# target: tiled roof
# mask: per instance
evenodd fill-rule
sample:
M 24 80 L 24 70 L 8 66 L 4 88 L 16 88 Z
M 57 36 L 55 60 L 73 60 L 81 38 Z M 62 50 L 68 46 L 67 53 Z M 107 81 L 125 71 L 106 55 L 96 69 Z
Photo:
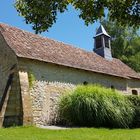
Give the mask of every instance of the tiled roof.
M 46 38 L 34 34 L 29 32 L 24 31 L 14 27 L 4 24 L 0 24 L 0 31 L 2 34 L 7 43 L 16 54 L 19 57 L 32 59 L 41 61 L 53 63 L 65 66 L 81 69 L 89 71 L 111 75 L 126 78 L 140 78 L 140 77 L 136 72 L 119 60 L 114 58 L 113 59 L 112 61 L 107 60 L 98 55 L 93 52 L 88 52 L 82 49 L 74 47 L 70 45 L 66 44 Z

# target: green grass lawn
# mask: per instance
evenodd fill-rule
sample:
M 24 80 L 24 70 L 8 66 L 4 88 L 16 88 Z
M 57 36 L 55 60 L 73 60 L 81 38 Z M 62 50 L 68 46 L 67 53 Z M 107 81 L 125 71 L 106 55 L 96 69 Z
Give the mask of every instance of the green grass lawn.
M 0 140 L 140 140 L 140 129 L 131 129 L 133 130 L 125 129 L 115 129 L 109 130 L 111 129 L 107 129 L 85 128 L 79 128 L 63 130 L 51 130 L 43 129 L 32 127 L 16 127 L 14 128 L 6 128 L 0 129 Z

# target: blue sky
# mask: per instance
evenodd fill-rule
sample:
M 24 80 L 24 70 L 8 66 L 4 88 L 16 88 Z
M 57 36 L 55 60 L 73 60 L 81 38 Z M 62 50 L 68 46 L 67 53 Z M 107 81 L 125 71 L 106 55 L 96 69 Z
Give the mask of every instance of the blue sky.
M 79 19 L 78 14 L 78 12 L 71 7 L 69 5 L 69 10 L 62 14 L 59 14 L 58 17 L 57 21 L 53 26 L 53 27 L 49 29 L 49 32 L 42 33 L 42 35 L 47 37 L 50 38 L 70 44 L 74 46 L 82 48 L 89 51 L 92 51 L 93 47 L 93 37 L 95 34 L 96 28 L 99 27 L 99 23 L 95 23 L 92 25 L 87 26 L 85 25 L 83 20 Z M 24 18 L 20 17 L 17 12 L 13 5 L 14 4 L 14 0 L 1 0 L 0 9 L 0 22 L 10 24 L 8 25 L 14 26 L 27 31 L 34 32 L 32 29 L 31 25 L 27 25 L 24 21 Z

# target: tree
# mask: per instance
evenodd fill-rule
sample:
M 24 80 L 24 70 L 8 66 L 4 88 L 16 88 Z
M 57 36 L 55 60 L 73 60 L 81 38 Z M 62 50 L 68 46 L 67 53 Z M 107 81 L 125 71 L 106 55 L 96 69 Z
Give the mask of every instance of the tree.
M 121 60 L 126 64 L 130 66 L 132 68 L 138 72 L 140 72 L 140 38 L 137 32 L 138 29 L 136 28 L 128 27 L 130 26 L 124 27 L 122 26 L 115 21 L 113 22 L 109 21 L 109 19 L 105 20 L 104 20 L 101 22 L 106 29 L 108 31 L 112 38 L 111 44 L 112 48 L 112 51 L 113 57 L 119 58 Z
M 79 17 L 83 19 L 84 20 L 86 25 L 93 23 L 97 20 L 100 19 L 105 16 L 105 9 L 109 9 L 108 10 L 110 14 L 110 18 L 112 21 L 115 20 L 123 25 L 127 24 L 131 26 L 139 26 L 140 20 L 140 4 L 139 0 L 16 0 L 15 6 L 17 10 L 20 14 L 22 16 L 25 18 L 27 24 L 29 24 L 29 23 L 33 25 L 33 29 L 38 33 L 45 31 L 55 23 L 57 18 L 57 14 L 60 12 L 61 13 L 68 9 L 67 8 L 67 7 L 70 3 L 76 10 L 80 11 Z
M 123 61 L 127 64 L 135 70 L 135 71 L 140 72 L 140 37 L 138 37 L 134 39 L 131 44 L 132 52 L 132 54 L 128 56 L 128 58 L 126 62 L 125 61 L 125 60 Z
M 132 67 L 135 71 L 140 72 L 140 52 L 136 53 L 133 57 L 132 55 L 127 62 L 128 62 L 128 65 Z

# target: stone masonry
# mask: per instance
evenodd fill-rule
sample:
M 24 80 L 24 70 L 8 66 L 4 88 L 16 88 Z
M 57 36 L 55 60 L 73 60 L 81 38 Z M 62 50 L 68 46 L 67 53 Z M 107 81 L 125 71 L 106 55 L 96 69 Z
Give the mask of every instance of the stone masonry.
M 57 114 L 58 104 L 59 100 L 63 94 L 72 89 L 74 89 L 75 85 L 79 84 L 83 84 L 84 81 L 87 81 L 89 83 L 93 83 L 91 84 L 97 83 L 107 87 L 111 87 L 112 84 L 116 89 L 117 89 L 125 93 L 126 94 L 130 94 L 129 91 L 131 92 L 130 88 L 126 87 L 128 82 L 130 86 L 131 84 L 131 90 L 134 85 L 130 82 L 129 82 L 125 79 L 118 78 L 116 77 L 112 77 L 95 73 L 88 73 L 85 71 L 70 68 L 62 67 L 62 65 L 60 70 L 60 66 L 52 64 L 37 61 L 26 59 L 20 59 L 19 64 L 20 65 L 19 69 L 28 73 L 29 74 L 27 75 L 32 74 L 34 78 L 30 81 L 30 79 L 28 80 L 32 83 L 29 88 L 31 101 L 31 105 L 33 116 L 33 124 L 38 125 L 49 125 L 57 123 Z M 139 90 L 139 84 L 135 84 L 135 89 Z
M 69 90 L 73 89 L 74 87 L 74 85 L 70 84 L 56 82 L 52 83 L 54 82 L 35 81 L 34 80 L 34 84 L 31 90 L 30 91 L 32 101 L 33 119 L 33 124 L 38 125 L 48 125 L 55 124 L 57 123 L 58 115 L 57 111 L 58 107 L 58 103 L 61 96 Z

